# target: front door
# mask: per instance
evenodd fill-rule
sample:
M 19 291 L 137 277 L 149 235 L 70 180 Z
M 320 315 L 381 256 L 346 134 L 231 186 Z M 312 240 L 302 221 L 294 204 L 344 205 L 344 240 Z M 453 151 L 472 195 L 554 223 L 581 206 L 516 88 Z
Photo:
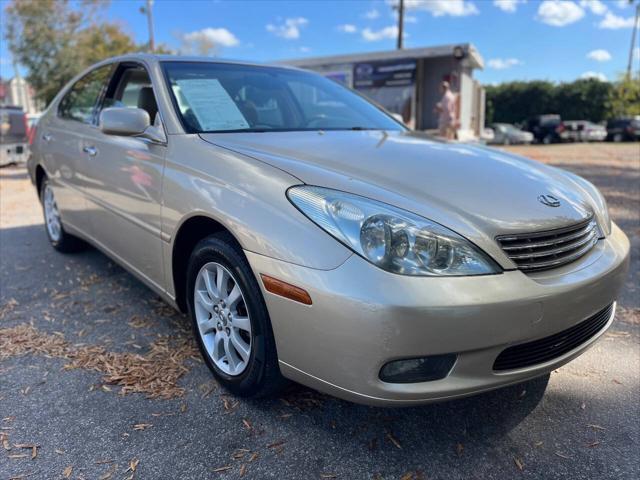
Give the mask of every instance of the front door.
M 90 152 L 89 182 L 87 192 L 87 199 L 94 214 L 92 218 L 93 231 L 97 241 L 131 268 L 161 289 L 164 283 L 162 261 L 161 224 L 161 195 L 166 145 L 140 138 L 105 134 L 97 129 L 86 140 L 85 148 Z M 145 68 L 135 64 L 122 64 L 117 68 L 103 100 L 102 108 L 114 106 L 145 109 L 148 113 L 152 124 L 161 125 L 152 84 Z

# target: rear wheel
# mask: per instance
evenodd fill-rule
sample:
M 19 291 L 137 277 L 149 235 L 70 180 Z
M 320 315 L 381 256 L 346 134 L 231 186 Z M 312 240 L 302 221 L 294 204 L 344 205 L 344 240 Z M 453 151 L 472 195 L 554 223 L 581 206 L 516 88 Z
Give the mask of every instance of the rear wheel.
M 64 253 L 70 253 L 81 250 L 87 245 L 83 241 L 76 237 L 67 233 L 64 228 L 53 190 L 48 180 L 44 179 L 41 186 L 40 197 L 43 209 L 45 224 L 45 228 L 50 244 L 57 250 Z
M 613 137 L 613 141 L 617 143 L 622 142 L 624 139 L 623 135 L 620 133 L 615 133 Z
M 187 295 L 188 309 L 199 348 L 206 363 L 218 381 L 231 392 L 241 397 L 263 397 L 277 392 L 285 383 L 280 373 L 274 339 L 268 312 L 255 277 L 241 249 L 229 234 L 221 233 L 206 238 L 197 244 L 190 257 L 187 274 Z

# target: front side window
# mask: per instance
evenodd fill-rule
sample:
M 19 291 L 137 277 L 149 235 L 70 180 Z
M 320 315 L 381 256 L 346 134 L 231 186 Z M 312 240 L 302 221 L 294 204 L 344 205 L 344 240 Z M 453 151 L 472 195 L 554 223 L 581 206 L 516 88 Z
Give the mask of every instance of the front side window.
M 96 104 L 109 79 L 112 66 L 108 65 L 94 70 L 83 77 L 75 83 L 60 102 L 58 112 L 60 117 L 89 124 L 93 122 Z
M 144 110 L 149 114 L 150 122 L 153 125 L 156 120 L 158 109 L 150 78 L 145 68 L 138 66 L 133 67 L 126 67 L 115 74 L 115 86 L 109 88 L 102 108 L 113 107 L 140 108 Z
M 191 133 L 215 132 L 254 131 L 346 130 L 404 130 L 402 126 L 381 110 L 360 96 L 333 81 L 316 74 L 285 68 L 199 62 L 163 62 L 163 68 L 179 114 L 187 131 Z

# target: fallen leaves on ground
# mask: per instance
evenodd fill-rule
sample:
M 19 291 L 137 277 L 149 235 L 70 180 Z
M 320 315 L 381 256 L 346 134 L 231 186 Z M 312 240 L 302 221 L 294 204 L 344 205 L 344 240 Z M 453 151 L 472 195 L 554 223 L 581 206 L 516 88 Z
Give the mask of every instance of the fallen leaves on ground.
M 136 329 L 148 328 L 152 326 L 153 322 L 147 317 L 142 316 L 138 315 L 133 315 L 128 322 L 129 326 Z
M 153 426 L 152 424 L 144 423 L 137 423 L 139 424 L 134 424 L 133 427 L 134 430 L 139 431 L 147 429 L 152 427 Z
M 393 434 L 389 432 L 389 433 L 386 434 L 387 439 L 395 446 L 399 449 L 403 449 L 402 448 L 399 442 L 394 436 Z
M 0 443 L 2 443 L 4 449 L 8 451 L 11 450 L 11 446 L 10 446 L 8 434 L 4 432 L 0 432 Z
M 75 346 L 66 341 L 61 333 L 47 334 L 28 324 L 21 324 L 14 327 L 0 329 L 0 360 L 19 355 L 30 353 L 69 360 L 65 370 L 79 368 L 97 371 L 104 374 L 103 381 L 108 384 L 120 385 L 120 394 L 137 393 L 145 393 L 148 397 L 168 399 L 182 396 L 185 390 L 176 383 L 188 370 L 184 362 L 198 354 L 197 348 L 190 338 L 161 336 L 151 344 L 146 354 L 109 352 L 103 346 Z M 110 391 L 109 386 L 103 385 L 103 390 Z
M 0 319 L 2 319 L 9 313 L 15 309 L 15 307 L 19 305 L 19 304 L 16 299 L 12 298 L 11 298 L 2 306 L 0 306 Z
M 561 458 L 568 459 L 572 459 L 569 456 L 560 452 L 555 452 L 555 455 Z
M 231 469 L 233 467 L 230 465 L 225 465 L 227 466 L 218 467 L 211 470 L 215 473 L 223 472 Z
M 28 444 L 14 444 L 14 447 L 18 448 L 27 449 L 31 449 L 31 458 L 32 460 L 36 458 L 37 456 L 37 451 L 39 447 L 39 445 L 38 445 L 30 443 Z
M 523 471 L 524 469 L 524 462 L 520 459 L 516 457 L 513 458 L 515 459 L 513 459 L 516 466 L 520 471 Z
M 125 470 L 125 473 L 129 471 L 134 472 L 135 472 L 137 467 L 139 463 L 139 459 L 138 458 L 134 458 L 130 460 L 129 463 L 127 470 Z
M 593 430 L 598 430 L 602 431 L 606 430 L 605 428 L 599 425 L 595 424 L 587 424 L 587 427 L 590 428 L 595 429 Z

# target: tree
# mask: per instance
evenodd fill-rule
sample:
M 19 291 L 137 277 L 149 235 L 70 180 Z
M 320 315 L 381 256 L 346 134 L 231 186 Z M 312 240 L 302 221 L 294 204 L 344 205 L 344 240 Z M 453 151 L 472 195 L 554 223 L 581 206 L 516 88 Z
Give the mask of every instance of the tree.
M 613 87 L 611 83 L 601 81 L 597 79 L 590 78 L 588 79 L 579 79 L 570 83 L 562 83 L 555 87 L 555 107 L 557 112 L 561 114 L 562 118 L 568 120 L 579 120 L 584 119 L 596 122 L 600 122 L 608 118 L 609 114 L 607 106 L 607 101 Z
M 615 111 L 638 111 L 638 101 L 639 82 L 622 82 L 613 84 L 595 79 L 579 79 L 573 82 L 555 84 L 547 81 L 512 82 L 486 87 L 487 123 L 497 122 L 518 123 L 536 115 L 547 114 L 560 114 L 564 120 L 586 120 L 600 122 L 616 115 Z M 619 87 L 623 83 L 628 86 L 623 88 Z
M 629 78 L 625 76 L 620 79 L 611 90 L 607 105 L 611 117 L 627 117 L 640 115 L 640 83 L 639 79 Z
M 6 37 L 9 49 L 17 62 L 27 70 L 26 79 L 34 89 L 38 97 L 46 103 L 50 102 L 56 94 L 72 77 L 91 64 L 110 56 L 127 53 L 139 50 L 130 36 L 124 32 L 118 24 L 96 21 L 105 3 L 98 0 L 81 0 L 78 10 L 71 7 L 69 0 L 13 0 L 5 9 L 6 17 Z

